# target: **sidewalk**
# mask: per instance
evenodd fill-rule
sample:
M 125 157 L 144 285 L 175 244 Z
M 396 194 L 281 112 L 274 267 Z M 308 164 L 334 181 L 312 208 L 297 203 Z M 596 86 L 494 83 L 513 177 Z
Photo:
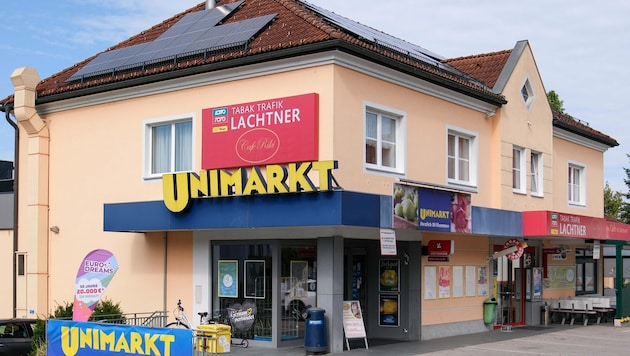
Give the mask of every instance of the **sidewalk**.
M 598 325 L 565 325 L 553 324 L 549 326 L 529 326 L 513 328 L 511 332 L 506 332 L 498 330 L 489 332 L 422 341 L 385 343 L 374 340 L 367 350 L 363 348 L 358 348 L 343 352 L 346 356 L 367 355 L 382 355 L 386 354 L 400 356 L 427 355 L 481 355 L 485 356 L 510 354 L 529 355 L 593 355 L 602 354 L 619 355 L 628 353 L 630 337 L 630 327 L 614 327 L 612 322 Z M 230 354 L 237 355 L 262 355 L 271 356 L 275 355 L 296 356 L 306 354 L 303 347 L 294 347 L 278 349 L 246 348 L 232 347 Z

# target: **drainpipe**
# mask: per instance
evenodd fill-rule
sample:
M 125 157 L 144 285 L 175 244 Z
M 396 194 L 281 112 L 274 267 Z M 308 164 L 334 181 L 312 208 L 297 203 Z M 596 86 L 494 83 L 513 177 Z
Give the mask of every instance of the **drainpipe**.
M 12 126 L 15 132 L 14 137 L 14 159 L 13 182 L 13 192 L 14 196 L 13 209 L 13 237 L 12 260 L 12 312 L 13 318 L 17 318 L 17 262 L 18 240 L 18 168 L 17 170 L 19 156 L 18 152 L 19 148 L 19 130 L 16 122 L 13 121 L 10 117 L 13 110 L 13 103 L 11 102 L 0 106 L 0 111 L 4 112 L 6 121 Z
M 22 67 L 13 71 L 11 78 L 14 90 L 13 107 L 13 115 L 20 130 L 26 137 L 28 149 L 25 155 L 26 162 L 20 162 L 20 166 L 26 166 L 31 167 L 28 175 L 23 175 L 23 180 L 20 189 L 22 193 L 20 198 L 28 196 L 26 204 L 20 203 L 24 208 L 23 213 L 30 218 L 28 224 L 20 226 L 20 239 L 25 245 L 17 247 L 29 253 L 29 258 L 25 260 L 26 264 L 26 282 L 28 286 L 28 293 L 24 293 L 26 314 L 48 313 L 48 305 L 50 297 L 48 284 L 50 263 L 49 248 L 49 228 L 48 224 L 49 204 L 48 188 L 49 184 L 49 132 L 48 127 L 42 117 L 36 112 L 35 101 L 37 96 L 36 87 L 40 80 L 39 76 L 34 68 Z M 22 298 L 21 293 L 17 293 L 18 300 Z

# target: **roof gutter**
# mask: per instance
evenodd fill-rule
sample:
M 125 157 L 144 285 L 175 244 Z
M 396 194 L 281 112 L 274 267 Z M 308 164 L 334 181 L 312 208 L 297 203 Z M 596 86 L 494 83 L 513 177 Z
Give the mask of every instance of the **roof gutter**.
M 179 69 L 174 69 L 170 71 L 92 87 L 38 97 L 36 103 L 42 104 L 69 99 L 158 82 L 182 77 L 253 64 L 287 58 L 297 57 L 308 54 L 338 50 L 397 70 L 415 77 L 463 94 L 493 105 L 500 106 L 508 103 L 503 96 L 490 92 L 484 92 L 412 66 L 374 52 L 366 48 L 337 39 L 314 43 L 248 56 L 220 62 Z
M 18 241 L 18 186 L 19 182 L 18 177 L 19 141 L 19 130 L 16 122 L 14 122 L 10 117 L 14 107 L 14 102 L 8 102 L 4 104 L 0 104 L 0 111 L 4 112 L 6 121 L 13 127 L 15 133 L 14 136 L 14 154 L 13 189 L 13 231 L 12 254 L 12 313 L 13 318 L 17 318 L 17 263 Z

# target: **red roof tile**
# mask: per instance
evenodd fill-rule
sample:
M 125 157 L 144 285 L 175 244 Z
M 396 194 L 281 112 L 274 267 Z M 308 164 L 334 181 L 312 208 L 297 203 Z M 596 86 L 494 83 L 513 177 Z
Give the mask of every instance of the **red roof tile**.
M 299 49 L 309 45 L 337 40 L 350 46 L 363 48 L 368 53 L 409 68 L 410 72 L 416 73 L 423 78 L 464 89 L 473 95 L 498 103 L 504 102 L 504 98 L 465 76 L 443 70 L 434 65 L 419 60 L 391 49 L 365 40 L 329 22 L 319 14 L 296 0 L 245 0 L 240 8 L 233 12 L 223 23 L 229 23 L 276 13 L 278 14 L 272 23 L 266 27 L 252 39 L 246 48 L 233 49 L 204 58 L 188 58 L 175 63 L 164 63 L 155 67 L 131 70 L 110 75 L 89 78 L 79 81 L 68 82 L 67 79 L 97 56 L 98 54 L 43 80 L 37 87 L 39 101 L 43 102 L 58 100 L 59 95 L 74 96 L 88 89 L 101 88 L 106 91 L 113 84 L 124 85 L 138 79 L 166 73 L 171 73 L 190 68 L 198 68 L 227 61 L 231 59 L 250 58 L 263 54 L 269 54 L 269 59 L 275 54 L 280 55 L 281 51 L 294 48 L 299 50 L 292 52 L 294 56 L 300 55 Z M 106 50 L 105 52 L 152 41 L 158 37 L 188 13 L 205 10 L 205 3 L 201 3 L 165 21 Z M 233 1 L 218 0 L 216 6 L 228 4 Z
M 468 74 L 472 77 L 484 83 L 491 88 L 493 88 L 512 51 L 510 50 L 504 50 L 504 51 L 475 55 L 444 60 L 444 62 Z

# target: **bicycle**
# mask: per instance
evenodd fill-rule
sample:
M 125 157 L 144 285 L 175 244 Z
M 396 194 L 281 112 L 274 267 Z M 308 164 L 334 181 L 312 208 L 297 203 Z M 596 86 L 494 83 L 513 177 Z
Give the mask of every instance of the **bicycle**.
M 181 304 L 181 299 L 177 302 L 177 306 L 173 312 L 173 316 L 177 320 L 166 325 L 167 328 L 179 328 L 190 329 L 194 330 Z M 208 312 L 199 312 L 198 314 L 200 317 L 200 325 L 206 325 L 210 324 L 208 317 Z

